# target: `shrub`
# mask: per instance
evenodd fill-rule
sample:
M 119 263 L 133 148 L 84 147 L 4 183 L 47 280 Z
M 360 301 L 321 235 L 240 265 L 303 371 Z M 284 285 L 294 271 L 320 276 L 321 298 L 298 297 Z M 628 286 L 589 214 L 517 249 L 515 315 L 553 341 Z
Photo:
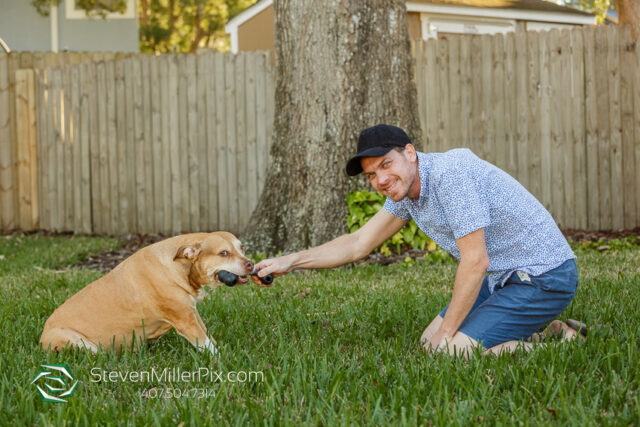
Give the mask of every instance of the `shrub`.
M 442 255 L 449 255 L 441 249 L 437 247 L 436 243 L 418 228 L 415 222 L 412 219 L 405 227 L 396 233 L 388 240 L 381 245 L 377 250 L 383 254 L 388 255 L 393 252 L 399 254 L 411 249 L 426 250 L 431 253 L 437 253 L 436 258 L 443 259 Z M 347 202 L 349 213 L 347 220 L 347 225 L 351 233 L 360 228 L 374 215 L 383 207 L 385 197 L 379 193 L 367 191 L 357 191 L 350 193 L 347 197 Z

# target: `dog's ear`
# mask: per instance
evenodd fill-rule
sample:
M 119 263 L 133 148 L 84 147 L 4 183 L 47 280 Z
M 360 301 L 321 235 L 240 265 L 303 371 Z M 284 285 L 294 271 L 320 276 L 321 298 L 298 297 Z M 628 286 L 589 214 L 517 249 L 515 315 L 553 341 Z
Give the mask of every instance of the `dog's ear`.
M 189 245 L 181 246 L 178 250 L 174 258 L 174 261 L 178 259 L 184 259 L 188 260 L 193 263 L 197 258 L 201 251 L 201 247 L 199 243 L 193 245 Z

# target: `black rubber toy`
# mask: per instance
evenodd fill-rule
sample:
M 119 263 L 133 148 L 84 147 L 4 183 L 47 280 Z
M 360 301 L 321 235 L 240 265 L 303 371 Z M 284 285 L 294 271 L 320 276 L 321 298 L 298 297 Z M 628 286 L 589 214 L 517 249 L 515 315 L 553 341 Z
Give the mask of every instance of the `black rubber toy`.
M 223 270 L 218 273 L 218 279 L 222 282 L 227 286 L 233 286 L 237 283 L 238 279 L 238 275 Z
M 233 287 L 238 281 L 238 275 L 223 270 L 218 273 L 218 279 L 222 282 L 227 286 Z M 264 277 L 258 277 L 261 282 L 265 285 L 271 285 L 273 282 L 273 275 L 269 274 Z M 255 270 L 250 274 L 256 276 L 257 276 L 257 271 Z
M 258 272 L 259 271 L 255 270 L 250 274 L 256 276 L 257 276 L 261 283 L 265 285 L 270 285 L 272 284 L 274 279 L 272 274 L 269 274 L 264 277 L 260 277 L 258 276 Z

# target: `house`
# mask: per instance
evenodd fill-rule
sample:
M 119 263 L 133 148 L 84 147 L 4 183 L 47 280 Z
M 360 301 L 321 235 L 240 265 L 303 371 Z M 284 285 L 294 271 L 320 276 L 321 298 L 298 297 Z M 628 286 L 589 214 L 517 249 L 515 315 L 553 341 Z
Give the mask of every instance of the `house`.
M 532 30 L 548 30 L 552 28 L 568 28 L 578 25 L 596 25 L 596 16 L 592 14 L 542 0 L 416 0 L 406 2 L 410 39 L 415 40 L 446 37 L 447 34 L 490 34 Z M 230 20 L 225 29 L 230 35 L 232 52 L 262 50 L 274 50 L 274 21 L 273 0 L 261 0 Z
M 51 7 L 50 15 L 46 18 L 40 15 L 28 0 L 2 0 L 0 15 L 0 37 L 11 51 L 102 51 L 139 52 L 139 44 L 136 0 L 127 0 L 127 8 L 124 14 L 116 13 L 108 14 L 105 19 L 98 17 L 87 17 L 84 11 L 77 7 L 77 0 L 63 0 L 59 5 Z

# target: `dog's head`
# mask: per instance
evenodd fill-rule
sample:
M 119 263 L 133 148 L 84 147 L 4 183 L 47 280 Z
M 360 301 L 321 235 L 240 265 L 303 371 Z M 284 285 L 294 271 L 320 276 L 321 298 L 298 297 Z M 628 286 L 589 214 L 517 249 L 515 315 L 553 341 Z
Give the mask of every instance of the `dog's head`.
M 254 268 L 253 262 L 244 256 L 242 244 L 233 234 L 225 232 L 216 232 L 211 234 L 201 242 L 190 245 L 181 246 L 174 257 L 174 261 L 187 261 L 191 263 L 189 279 L 192 284 L 198 286 L 218 286 L 223 283 L 218 276 L 220 272 L 225 271 L 238 276 L 237 284 L 245 284 L 248 280 L 248 276 Z

